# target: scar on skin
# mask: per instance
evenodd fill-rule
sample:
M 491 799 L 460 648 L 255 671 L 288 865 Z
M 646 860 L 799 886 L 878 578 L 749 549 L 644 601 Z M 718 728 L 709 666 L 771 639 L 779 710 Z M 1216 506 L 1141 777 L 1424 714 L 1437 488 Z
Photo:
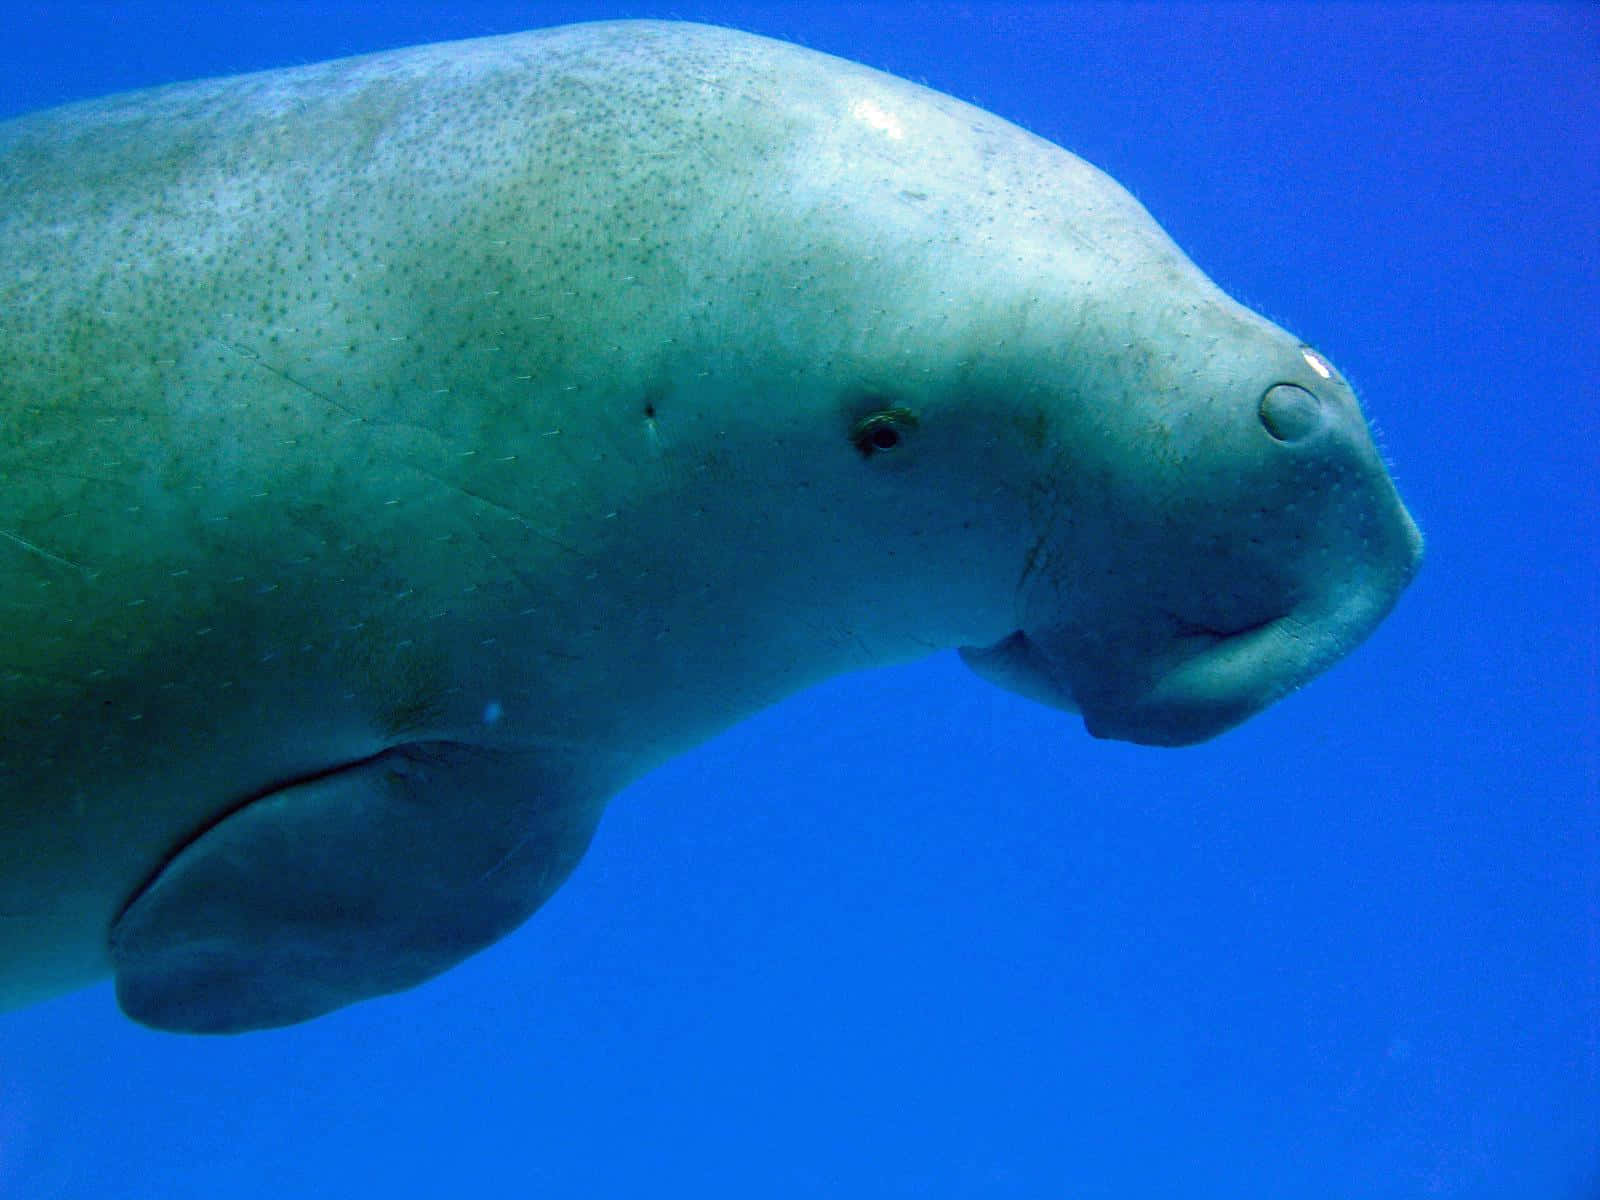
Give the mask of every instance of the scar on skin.
M 68 567 L 86 574 L 92 574 L 91 570 L 86 566 L 52 553 L 16 534 L 5 530 L 0 530 L 0 536 L 5 538 L 23 547 L 27 550 L 49 561 Z

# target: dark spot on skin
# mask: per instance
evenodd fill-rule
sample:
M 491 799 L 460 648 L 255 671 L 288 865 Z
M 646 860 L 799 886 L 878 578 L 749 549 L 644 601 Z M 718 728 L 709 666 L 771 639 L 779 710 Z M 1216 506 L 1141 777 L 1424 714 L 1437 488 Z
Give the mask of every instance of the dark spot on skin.
M 1042 410 L 1036 410 L 1027 414 L 1020 414 L 1014 417 L 1014 424 L 1022 438 L 1024 445 L 1031 451 L 1037 452 L 1043 449 L 1048 439 L 1050 424 L 1048 418 Z
M 657 417 L 659 407 L 666 396 L 666 388 L 662 386 L 649 386 L 645 391 L 642 408 L 643 414 L 646 420 L 653 420 Z

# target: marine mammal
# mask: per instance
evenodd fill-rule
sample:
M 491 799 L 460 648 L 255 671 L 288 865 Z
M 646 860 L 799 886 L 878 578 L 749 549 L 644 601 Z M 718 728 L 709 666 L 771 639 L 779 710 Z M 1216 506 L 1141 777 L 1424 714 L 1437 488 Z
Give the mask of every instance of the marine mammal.
M 622 22 L 437 46 L 93 101 L 0 126 L 0 606 L 0 998 L 13 1005 L 114 972 L 124 1009 L 158 1027 L 223 1032 L 282 1024 L 421 981 L 517 926 L 579 860 L 609 794 L 665 758 L 794 689 L 841 671 L 959 646 L 980 675 L 1081 714 L 1092 733 L 1172 745 L 1212 736 L 1313 676 L 1373 629 L 1411 577 L 1421 546 L 1344 383 L 1323 356 L 1221 294 L 1120 187 L 1081 160 L 973 107 L 842 60 L 725 29 Z

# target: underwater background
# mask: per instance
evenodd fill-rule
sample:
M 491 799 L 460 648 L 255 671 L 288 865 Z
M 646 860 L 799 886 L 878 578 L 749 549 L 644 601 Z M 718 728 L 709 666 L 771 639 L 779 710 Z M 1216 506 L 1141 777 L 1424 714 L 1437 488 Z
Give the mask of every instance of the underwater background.
M 122 1018 L 106 985 L 0 1017 L 0 1198 L 147 1200 L 376 1196 L 1113 1198 L 1591 1200 L 1600 1194 L 1600 586 L 1600 7 L 1583 5 L 1181 4 L 22 3 L 0 0 L 0 116 L 128 88 L 578 20 L 646 15 L 728 23 L 869 63 L 976 102 L 1084 156 L 1125 184 L 1225 290 L 1318 345 L 1356 385 L 1429 547 L 1422 575 L 1372 640 L 1321 680 L 1214 743 L 1174 752 L 1092 741 L 1075 721 L 984 685 L 948 653 L 917 665 L 840 679 L 765 712 L 622 793 L 577 874 L 524 930 L 427 986 L 284 1031 L 213 1040 L 150 1033 Z

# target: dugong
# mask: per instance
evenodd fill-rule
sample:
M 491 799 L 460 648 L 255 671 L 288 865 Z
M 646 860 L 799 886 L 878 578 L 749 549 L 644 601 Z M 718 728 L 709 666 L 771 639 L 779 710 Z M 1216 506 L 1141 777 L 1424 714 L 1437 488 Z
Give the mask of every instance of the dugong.
M 657 764 L 794 690 L 836 673 L 957 648 L 981 677 L 1077 714 L 1091 734 L 1169 746 L 1210 738 L 1304 683 L 1371 632 L 1414 574 L 1422 546 L 1345 381 L 1322 354 L 1222 294 L 1117 183 L 1068 153 L 968 104 L 824 54 L 718 27 L 622 21 L 453 43 L 110 97 L 0 125 L 0 1004 L 15 1006 L 113 974 L 122 1009 L 154 1028 L 221 1033 L 284 1025 L 421 982 L 519 926 L 570 874 L 612 793 Z

